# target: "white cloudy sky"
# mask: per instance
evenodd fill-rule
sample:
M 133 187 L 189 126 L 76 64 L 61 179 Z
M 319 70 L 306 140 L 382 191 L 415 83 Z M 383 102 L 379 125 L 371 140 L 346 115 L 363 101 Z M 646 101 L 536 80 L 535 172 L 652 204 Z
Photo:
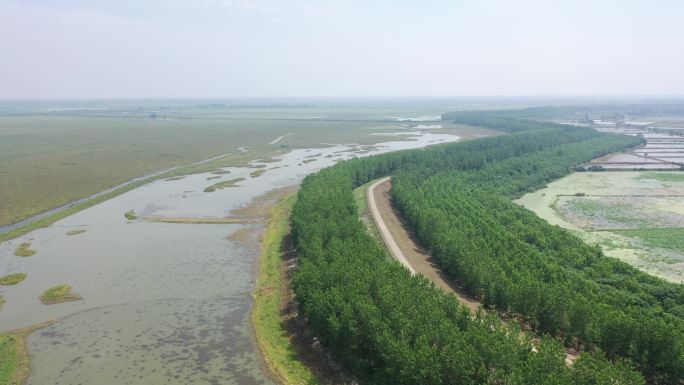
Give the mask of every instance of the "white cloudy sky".
M 673 0 L 328 0 L 0 0 L 0 98 L 284 97 L 359 96 L 620 95 L 684 95 L 684 1 Z

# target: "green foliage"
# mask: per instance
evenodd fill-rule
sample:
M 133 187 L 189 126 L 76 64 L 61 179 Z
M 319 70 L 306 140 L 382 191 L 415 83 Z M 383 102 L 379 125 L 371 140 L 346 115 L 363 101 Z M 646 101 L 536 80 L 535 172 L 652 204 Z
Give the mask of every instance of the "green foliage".
M 633 371 L 633 367 L 629 362 L 619 359 L 612 363 L 606 359 L 599 349 L 591 354 L 583 353 L 573 366 L 572 371 L 573 378 L 579 383 L 585 384 L 610 385 L 622 385 L 643 384 L 643 377 Z
M 639 272 L 623 263 L 603 256 L 598 248 L 586 245 L 562 229 L 551 226 L 509 200 L 570 173 L 575 165 L 640 142 L 640 138 L 603 134 L 587 129 L 469 115 L 456 122 L 499 128 L 511 123 L 510 135 L 347 161 L 305 178 L 292 214 L 292 231 L 301 262 L 293 281 L 301 313 L 307 317 L 310 330 L 358 377 L 377 384 L 471 384 L 494 383 L 521 384 L 596 384 L 594 377 L 579 382 L 563 361 L 563 350 L 557 339 L 544 338 L 534 353 L 529 341 L 522 340 L 490 313 L 472 314 L 453 297 L 439 290 L 421 276 L 413 276 L 396 262 L 386 260 L 381 246 L 370 237 L 359 220 L 352 190 L 380 176 L 393 175 L 393 198 L 423 244 L 429 247 L 444 271 L 460 281 L 470 293 L 481 298 L 488 307 L 519 314 L 539 332 L 562 337 L 567 343 L 584 349 L 602 345 L 611 359 L 620 355 L 634 359 L 643 374 L 676 383 L 682 368 L 682 321 L 676 312 L 664 312 L 661 303 L 684 304 L 683 289 Z M 604 362 L 606 372 L 623 374 L 626 384 L 644 382 L 629 366 Z
M 656 180 L 662 182 L 684 182 L 684 173 L 678 172 L 648 172 L 640 175 L 638 179 L 651 179 Z
M 127 220 L 132 221 L 137 219 L 137 216 L 134 210 L 128 210 L 124 215 Z
M 650 246 L 675 250 L 680 252 L 684 252 L 684 228 L 648 228 L 644 229 L 628 230 L 616 232 L 619 234 L 627 236 L 640 238 L 643 242 Z
M 16 385 L 16 374 L 19 364 L 18 350 L 19 338 L 18 336 L 8 333 L 0 333 L 0 385 Z
M 314 385 L 319 383 L 313 373 L 298 358 L 296 350 L 289 338 L 283 323 L 282 310 L 282 269 L 284 251 L 282 246 L 289 229 L 289 215 L 296 196 L 292 193 L 271 209 L 266 231 L 262 243 L 262 253 L 260 258 L 257 285 L 253 295 L 255 301 L 252 313 L 252 319 L 259 346 L 269 367 L 284 384 L 303 384 Z

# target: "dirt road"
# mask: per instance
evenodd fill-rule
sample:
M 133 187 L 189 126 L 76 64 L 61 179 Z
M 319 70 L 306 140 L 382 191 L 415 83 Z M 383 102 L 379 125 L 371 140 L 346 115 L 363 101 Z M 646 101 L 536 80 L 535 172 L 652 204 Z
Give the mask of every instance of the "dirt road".
M 369 210 L 391 255 L 414 274 L 418 273 L 422 274 L 446 292 L 455 294 L 460 302 L 468 307 L 474 313 L 480 305 L 479 302 L 470 297 L 457 285 L 446 277 L 437 266 L 430 255 L 422 248 L 415 241 L 409 229 L 405 225 L 392 205 L 390 197 L 391 183 L 390 177 L 385 177 L 372 184 L 365 192 Z
M 390 191 L 392 186 L 390 177 L 385 177 L 372 184 L 366 191 L 366 197 L 370 213 L 391 255 L 414 274 L 420 273 L 446 292 L 455 294 L 459 301 L 466 306 L 474 313 L 480 306 L 479 302 L 465 293 L 461 287 L 444 275 L 430 255 L 418 245 L 409 229 L 403 222 L 398 212 L 391 203 Z M 567 365 L 572 365 L 577 358 L 579 354 L 575 349 L 567 348 L 565 361 Z M 538 342 L 538 337 L 532 340 Z

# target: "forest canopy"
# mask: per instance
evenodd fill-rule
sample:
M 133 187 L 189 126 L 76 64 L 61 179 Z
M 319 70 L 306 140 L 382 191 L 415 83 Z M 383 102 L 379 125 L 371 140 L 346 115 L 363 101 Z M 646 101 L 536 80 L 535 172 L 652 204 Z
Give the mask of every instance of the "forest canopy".
M 301 312 L 306 317 L 310 330 L 345 366 L 363 380 L 380 384 L 642 384 L 646 378 L 649 382 L 677 384 L 684 368 L 684 289 L 645 274 L 620 261 L 604 256 L 599 247 L 587 245 L 563 229 L 552 226 L 510 200 L 570 173 L 577 164 L 641 143 L 641 138 L 599 133 L 590 129 L 517 119 L 490 113 L 445 113 L 444 119 L 506 131 L 506 135 L 342 162 L 305 179 L 292 214 L 293 238 L 301 261 L 292 281 Z M 453 297 L 441 291 L 421 276 L 413 276 L 397 263 L 386 259 L 381 246 L 369 236 L 358 217 L 351 190 L 357 186 L 386 175 L 393 176 L 393 200 L 424 246 L 430 249 L 442 269 L 491 310 L 472 314 Z M 533 350 L 531 337 L 520 338 L 518 323 L 503 324 L 497 314 L 520 319 L 543 338 Z M 572 367 L 565 365 L 563 345 L 575 347 L 584 352 Z

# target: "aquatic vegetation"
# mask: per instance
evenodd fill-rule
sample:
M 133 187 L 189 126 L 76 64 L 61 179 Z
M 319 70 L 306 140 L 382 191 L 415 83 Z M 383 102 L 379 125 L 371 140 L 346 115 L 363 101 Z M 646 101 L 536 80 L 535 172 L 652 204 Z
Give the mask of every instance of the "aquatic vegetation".
M 172 223 L 187 224 L 242 224 L 261 223 L 261 221 L 257 219 L 246 217 L 232 217 L 214 218 L 192 217 L 171 217 L 151 216 L 149 217 L 144 217 L 143 219 L 150 222 Z
M 31 244 L 32 243 L 24 242 L 26 243 L 21 243 L 14 253 L 17 256 L 24 257 L 28 257 L 32 256 L 36 254 L 36 251 L 30 248 Z
M 21 282 L 25 279 L 26 279 L 27 275 L 26 273 L 13 273 L 15 274 L 10 274 L 0 278 L 0 285 L 15 285 Z
M 250 176 L 253 178 L 259 177 L 260 176 L 267 171 L 265 170 L 267 169 L 260 168 L 250 173 Z
M 219 182 L 204 189 L 204 192 L 210 193 L 215 191 L 221 189 L 232 187 L 236 184 L 240 182 L 245 180 L 245 178 L 241 177 L 237 178 L 236 178 L 220 182 Z
M 88 230 L 84 229 L 78 229 L 76 230 L 71 230 L 67 232 L 66 231 L 66 235 L 71 236 L 73 236 L 81 234 L 86 232 Z
M 165 181 L 175 181 L 180 180 L 185 178 L 185 176 L 181 175 L 182 176 L 178 176 L 170 177 L 163 180 Z
M 79 295 L 71 292 L 71 286 L 64 284 L 58 285 L 48 289 L 41 295 L 40 300 L 42 303 L 48 305 L 81 300 L 83 298 Z
M 137 216 L 134 210 L 130 209 L 132 210 L 130 210 L 124 214 L 125 218 L 130 221 L 136 220 L 137 218 Z
M 684 228 L 645 228 L 643 229 L 616 231 L 619 234 L 632 237 L 636 237 L 649 246 L 669 249 L 684 253 Z

